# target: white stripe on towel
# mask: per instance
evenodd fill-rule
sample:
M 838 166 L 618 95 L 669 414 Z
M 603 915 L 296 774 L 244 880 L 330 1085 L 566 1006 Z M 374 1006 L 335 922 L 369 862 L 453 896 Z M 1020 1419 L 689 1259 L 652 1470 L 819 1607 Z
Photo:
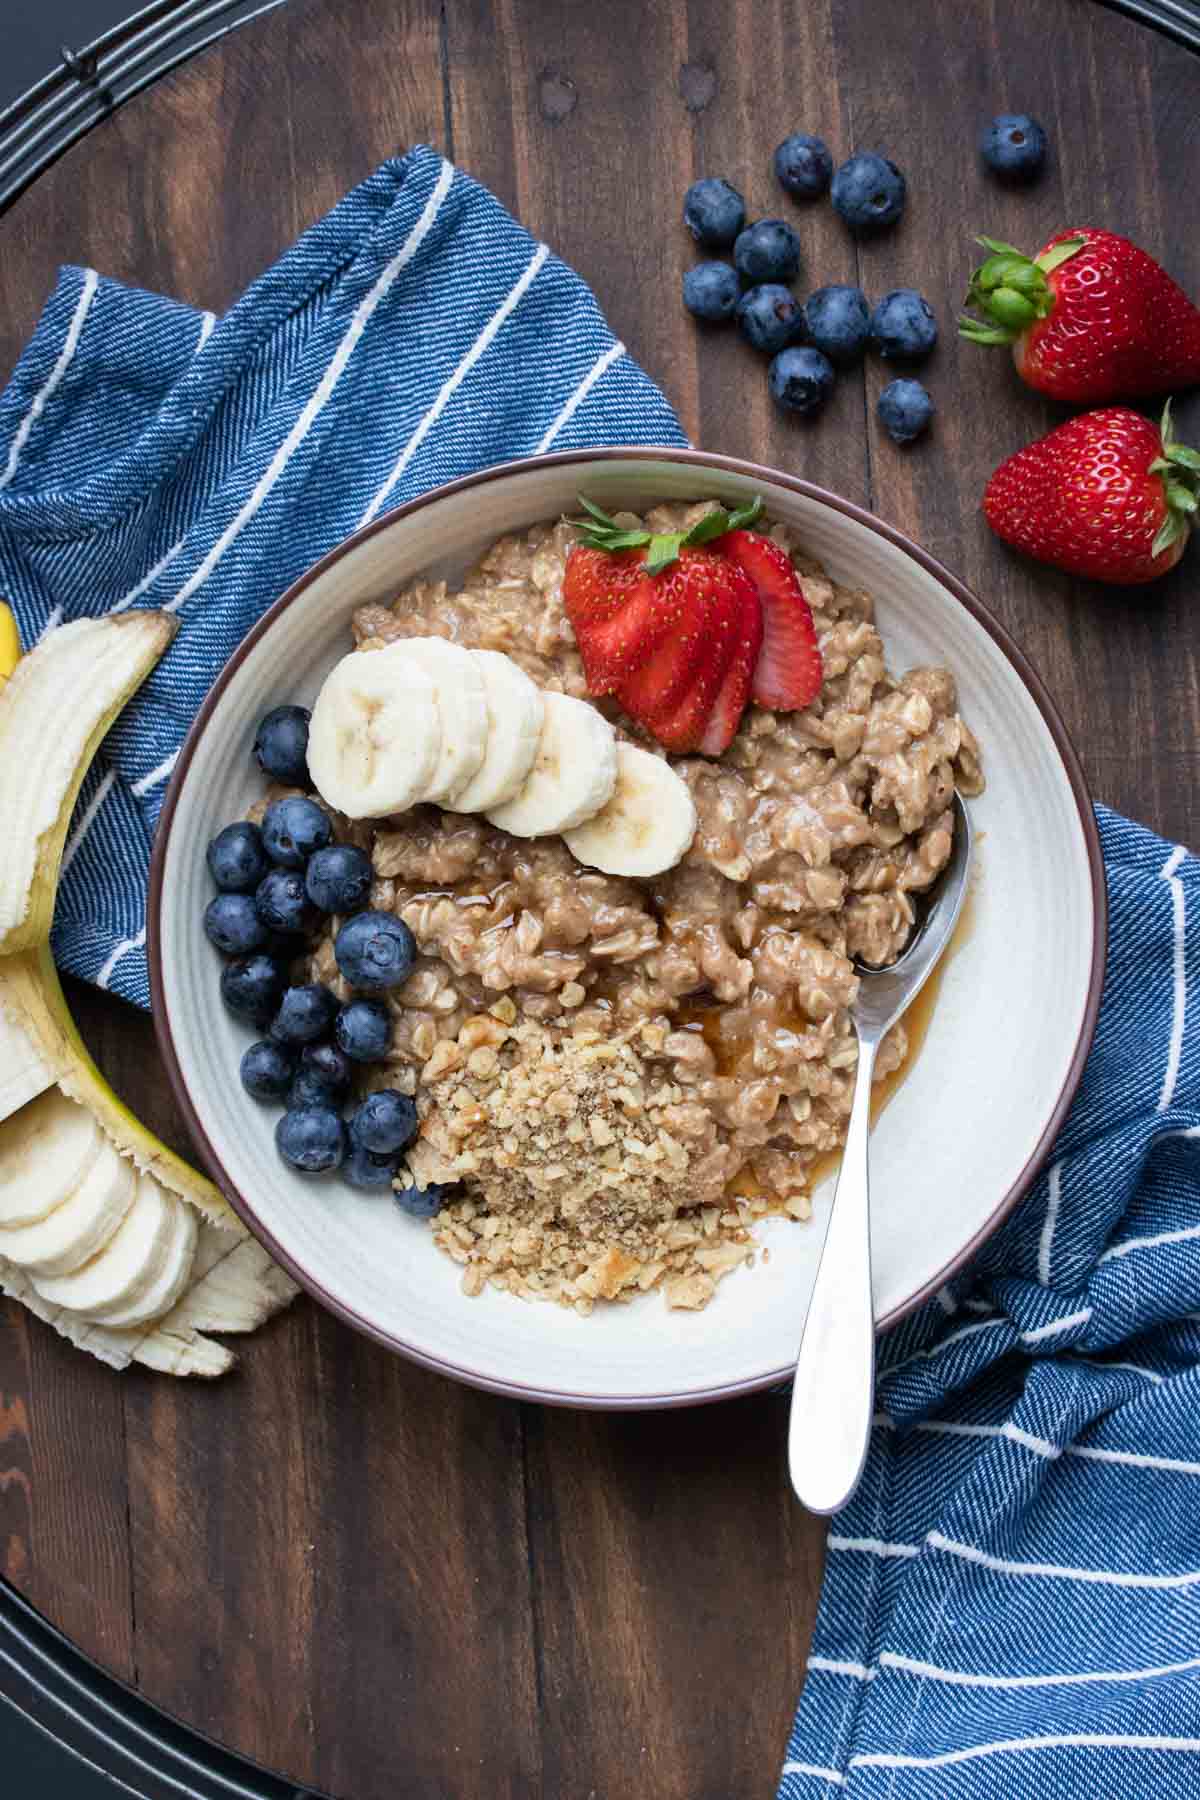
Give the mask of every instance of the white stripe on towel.
M 1004 1740 L 926 1756 L 880 1752 L 856 1754 L 851 1760 L 851 1767 L 910 1768 L 930 1768 L 948 1766 L 996 1754 L 1070 1747 L 1143 1749 L 1155 1751 L 1195 1752 L 1200 1750 L 1200 1738 L 1131 1734 L 1076 1733 Z
M 834 1769 L 797 1761 L 787 1761 L 783 1766 L 782 1775 L 803 1775 L 826 1781 L 836 1786 L 844 1786 L 846 1778 L 843 1774 Z
M 618 341 L 609 347 L 597 360 L 573 392 L 536 447 L 535 454 L 545 453 L 563 428 L 567 424 L 589 392 L 619 357 L 625 353 L 625 345 Z
M 370 503 L 359 521 L 359 529 L 376 517 L 429 431 L 441 415 L 456 389 L 486 350 L 531 285 L 549 255 L 548 246 L 540 243 L 528 265 L 443 386 L 407 442 L 391 472 Z
M 85 272 L 81 292 L 59 355 L 48 377 L 21 421 L 13 440 L 4 471 L 0 476 L 0 490 L 8 485 L 15 474 L 21 454 L 38 419 L 63 378 L 77 348 L 91 304 L 97 289 L 99 277 L 95 270 L 88 268 Z
M 172 773 L 180 753 L 180 748 L 176 747 L 162 762 L 132 785 L 131 792 L 140 798 Z
M 1098 1266 L 1113 1260 L 1143 1249 L 1150 1249 L 1200 1238 L 1200 1225 L 1122 1242 L 1107 1248 L 1098 1259 Z
M 1160 878 L 1167 882 L 1171 892 L 1173 912 L 1173 1011 L 1167 1063 L 1156 1111 L 1160 1113 L 1168 1109 L 1173 1099 L 1180 1066 L 1186 1014 L 1185 946 L 1186 906 L 1183 887 L 1175 873 L 1187 854 L 1182 847 L 1176 845 L 1160 873 Z
M 65 875 L 81 844 L 113 787 L 116 778 L 115 771 L 110 770 L 103 778 L 66 846 L 62 856 L 59 874 L 60 880 Z
M 178 611 L 207 580 L 227 550 L 262 506 L 334 391 L 375 310 L 418 249 L 430 229 L 453 180 L 453 168 L 444 162 L 441 173 L 418 221 L 399 252 L 384 269 L 357 308 L 324 374 L 243 506 L 175 596 L 163 607 L 166 612 Z
M 962 1543 L 934 1530 L 928 1533 L 925 1541 L 928 1546 L 998 1573 L 1027 1577 L 1058 1578 L 1126 1588 L 1178 1589 L 1200 1584 L 1200 1570 L 1171 1575 L 1084 1568 L 1065 1565 L 1017 1561 L 993 1556 L 973 1546 Z
M 1062 1162 L 1060 1157 L 1052 1166 L 1049 1173 L 1047 1209 L 1039 1245 L 1038 1264 L 1038 1279 L 1041 1285 L 1049 1287 L 1051 1280 L 1051 1252 L 1061 1198 Z
M 106 989 L 117 966 L 127 954 L 144 946 L 146 939 L 146 928 L 144 927 L 132 938 L 126 939 L 117 944 L 97 975 L 97 985 L 102 989 Z
M 128 608 L 148 590 L 160 574 L 167 568 L 182 549 L 187 537 L 181 537 L 148 572 L 137 584 L 110 608 L 110 615 L 121 613 Z
M 1200 1669 L 1200 1657 L 1162 1665 L 1134 1669 L 1067 1672 L 1021 1675 L 999 1675 L 949 1669 L 891 1651 L 882 1651 L 877 1665 L 871 1666 L 816 1656 L 808 1658 L 808 1668 L 870 1683 L 889 1670 L 955 1686 L 1002 1690 L 1081 1685 L 1100 1682 L 1139 1682 Z

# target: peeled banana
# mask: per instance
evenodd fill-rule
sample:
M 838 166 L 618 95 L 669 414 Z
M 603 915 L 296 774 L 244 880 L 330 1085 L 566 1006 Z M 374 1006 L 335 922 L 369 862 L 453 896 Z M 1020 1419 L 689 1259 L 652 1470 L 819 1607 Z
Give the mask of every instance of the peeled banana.
M 120 1369 L 133 1361 L 173 1374 L 219 1375 L 233 1363 L 232 1352 L 201 1335 L 202 1330 L 249 1331 L 289 1301 L 297 1290 L 246 1232 L 214 1185 L 145 1128 L 107 1084 L 78 1036 L 47 944 L 65 835 L 79 787 L 99 741 L 171 640 L 177 625 L 163 614 L 138 613 L 62 626 L 22 660 L 11 611 L 0 602 L 0 821 L 7 852 L 0 866 L 0 1291 L 18 1299 L 69 1339 Z

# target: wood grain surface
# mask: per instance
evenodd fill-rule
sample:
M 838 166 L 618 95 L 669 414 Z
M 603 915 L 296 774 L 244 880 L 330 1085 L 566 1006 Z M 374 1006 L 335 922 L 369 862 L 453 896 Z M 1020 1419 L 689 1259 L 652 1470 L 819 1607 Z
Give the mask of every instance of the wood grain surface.
M 1200 291 L 1200 247 L 1190 206 L 1200 131 L 1200 64 L 1182 49 L 1087 0 L 655 0 L 354 0 L 292 0 L 128 106 L 59 163 L 0 223 L 0 378 L 9 370 L 62 260 L 221 309 L 305 227 L 384 157 L 419 139 L 434 143 L 487 183 L 591 282 L 616 331 L 672 398 L 695 442 L 799 472 L 873 508 L 918 538 L 970 582 L 1032 655 L 1064 713 L 1098 797 L 1181 839 L 1199 840 L 1196 552 L 1151 594 L 1098 591 L 1016 561 L 983 528 L 978 499 L 991 467 L 1058 416 L 1017 384 L 1003 356 L 960 347 L 951 328 L 979 229 L 1034 249 L 1059 224 L 1105 223 L 1156 249 L 1192 293 Z M 519 1406 L 477 1394 L 386 1355 L 304 1301 L 248 1344 L 237 1376 L 210 1388 L 101 1369 L 13 1307 L 0 1311 L 0 1567 L 87 1652 L 204 1731 L 344 1800 L 764 1800 L 772 1793 L 815 1613 L 824 1533 L 787 1494 L 780 1402 L 767 1397 L 666 1416 L 593 1416 Z M 872 413 L 881 367 L 845 378 L 819 424 L 790 423 L 771 408 L 762 364 L 732 335 L 699 334 L 680 311 L 677 285 L 691 247 L 677 221 L 682 190 L 698 173 L 724 173 L 746 192 L 752 212 L 794 216 L 805 248 L 804 284 L 916 285 L 938 307 L 944 334 L 928 378 L 940 410 L 931 440 L 905 453 L 883 438 Z M 860 248 L 824 204 L 796 210 L 770 175 L 773 145 L 791 129 L 819 130 L 839 157 L 860 146 L 887 149 L 908 173 L 911 204 L 898 232 Z M 159 1070 L 149 1021 L 76 988 L 84 1028 L 116 1085 L 166 1138 L 187 1147 Z M 972 148 L 980 121 L 1007 106 L 1035 112 L 1050 129 L 1054 161 L 1032 194 L 1010 194 L 984 181 Z M 1179 413 L 1200 432 L 1200 406 Z

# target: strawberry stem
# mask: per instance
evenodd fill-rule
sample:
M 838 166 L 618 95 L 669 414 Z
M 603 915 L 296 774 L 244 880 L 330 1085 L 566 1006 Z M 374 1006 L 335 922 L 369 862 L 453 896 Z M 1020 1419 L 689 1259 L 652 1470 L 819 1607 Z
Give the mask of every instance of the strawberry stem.
M 972 273 L 965 304 L 983 315 L 983 322 L 965 318 L 960 322 L 960 335 L 973 342 L 990 346 L 1009 343 L 1052 310 L 1055 298 L 1047 277 L 1083 247 L 1083 237 L 1066 238 L 1034 260 L 1005 242 L 981 236 L 976 240 L 991 253 Z
M 701 517 L 686 533 L 653 533 L 643 527 L 626 528 L 581 494 L 577 498 L 588 517 L 567 520 L 579 533 L 580 541 L 588 547 L 609 552 L 648 547 L 644 565 L 647 575 L 656 576 L 678 559 L 680 548 L 700 546 L 732 530 L 744 528 L 755 523 L 763 511 L 762 499 L 757 496 L 746 505 L 731 511 L 717 506 Z
M 1154 540 L 1151 555 L 1157 556 L 1170 547 L 1189 531 L 1194 516 L 1200 509 L 1200 453 L 1188 446 L 1174 441 L 1172 435 L 1171 402 L 1168 398 L 1160 420 L 1161 454 L 1149 464 L 1149 472 L 1161 476 L 1166 513 Z

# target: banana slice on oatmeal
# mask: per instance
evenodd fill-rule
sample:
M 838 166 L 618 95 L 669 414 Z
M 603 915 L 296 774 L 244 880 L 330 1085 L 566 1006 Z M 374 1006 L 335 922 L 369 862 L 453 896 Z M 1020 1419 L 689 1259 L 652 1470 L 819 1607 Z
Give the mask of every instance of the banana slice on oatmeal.
M 443 735 L 437 688 L 431 676 L 411 657 L 407 642 L 397 642 L 376 650 L 348 653 L 329 673 L 313 707 L 308 740 L 308 767 L 318 794 L 329 805 L 351 819 L 376 818 L 403 811 L 426 798 L 439 767 Z
M 646 878 L 664 872 L 678 864 L 692 843 L 697 827 L 696 807 L 689 786 L 663 758 L 624 742 L 617 745 L 617 776 L 614 790 L 607 804 L 588 821 L 563 833 L 568 848 L 579 862 L 611 875 Z
M 598 813 L 610 800 L 617 781 L 617 739 L 612 725 L 593 705 L 552 690 L 543 694 L 544 716 L 536 755 L 526 781 L 512 800 L 486 813 L 492 823 L 515 836 L 530 838 L 566 832 Z

